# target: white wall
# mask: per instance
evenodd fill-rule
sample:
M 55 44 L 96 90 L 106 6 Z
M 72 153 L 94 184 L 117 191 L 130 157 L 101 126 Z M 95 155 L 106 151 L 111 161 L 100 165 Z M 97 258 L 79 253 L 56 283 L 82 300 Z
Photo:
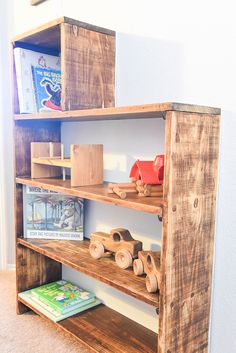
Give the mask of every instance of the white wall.
M 117 58 L 117 103 L 132 104 L 137 103 L 170 101 L 174 100 L 182 102 L 218 106 L 223 109 L 222 118 L 220 154 L 219 185 L 216 237 L 215 266 L 213 288 L 211 338 L 210 353 L 231 353 L 236 351 L 236 340 L 234 339 L 236 330 L 236 256 L 236 239 L 234 235 L 236 231 L 235 217 L 236 201 L 236 144 L 235 140 L 236 120 L 235 80 L 236 76 L 235 64 L 236 60 L 235 44 L 236 30 L 235 13 L 232 1 L 199 1 L 194 3 L 189 1 L 175 1 L 139 0 L 120 1 L 108 0 L 65 0 L 56 1 L 50 0 L 31 11 L 29 16 L 28 0 L 16 0 L 15 33 L 28 29 L 31 23 L 35 26 L 46 21 L 50 18 L 62 14 L 73 18 L 119 31 Z M 90 213 L 100 217 L 102 226 L 110 226 L 116 219 L 108 220 L 111 211 L 108 206 L 90 202 L 88 205 Z M 140 235 L 144 230 L 138 220 L 133 212 L 129 211 L 132 222 L 126 225 L 130 227 L 135 224 L 134 232 Z M 114 295 L 122 308 L 122 296 L 103 287 L 102 292 L 106 292 L 106 300 L 110 302 Z M 74 133 L 73 139 L 81 139 L 88 130 L 84 124 L 82 132 Z M 117 219 L 123 222 L 125 218 L 124 210 L 117 208 Z M 78 278 L 78 274 L 65 268 L 64 272 L 73 278 Z M 101 131 L 101 138 L 107 133 L 102 123 L 96 123 Z M 105 140 L 108 155 L 112 148 L 109 140 Z M 150 146 L 144 146 L 145 155 L 151 154 Z M 114 139 L 117 153 L 118 135 L 114 135 Z M 152 234 L 153 220 L 151 220 L 151 226 L 146 232 Z M 124 129 L 132 129 L 132 121 Z M 86 229 L 91 230 L 94 224 L 89 224 Z M 148 316 L 150 316 L 149 309 L 143 308 Z M 141 122 L 136 131 L 143 128 Z M 18 15 L 21 9 L 23 17 Z M 136 152 L 132 151 L 131 158 Z M 129 141 L 125 140 L 126 147 Z M 133 300 L 132 306 L 136 305 Z

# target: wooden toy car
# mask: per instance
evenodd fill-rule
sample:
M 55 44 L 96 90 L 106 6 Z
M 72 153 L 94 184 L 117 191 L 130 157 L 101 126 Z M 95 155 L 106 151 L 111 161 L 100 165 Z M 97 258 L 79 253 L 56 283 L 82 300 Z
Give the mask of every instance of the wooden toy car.
M 117 264 L 120 268 L 125 269 L 132 266 L 133 260 L 138 257 L 138 253 L 142 248 L 142 242 L 133 239 L 130 233 L 127 229 L 120 228 L 116 228 L 111 230 L 109 234 L 102 232 L 96 232 L 91 234 L 90 239 L 90 244 L 89 249 L 90 253 L 93 258 L 98 259 L 102 257 L 106 251 L 111 253 L 115 253 L 115 260 Z
M 138 255 L 138 259 L 134 260 L 133 264 L 133 268 L 135 275 L 140 275 L 147 274 L 146 279 L 146 287 L 148 292 L 153 293 L 157 291 L 159 286 L 160 280 L 160 252 L 148 251 L 139 251 Z

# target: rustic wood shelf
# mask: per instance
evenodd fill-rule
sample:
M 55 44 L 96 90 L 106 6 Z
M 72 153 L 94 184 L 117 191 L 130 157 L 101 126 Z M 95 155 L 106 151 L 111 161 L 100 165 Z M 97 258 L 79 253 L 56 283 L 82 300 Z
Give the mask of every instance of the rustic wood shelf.
M 94 352 L 113 353 L 135 353 L 139 352 L 146 353 L 156 353 L 157 334 L 120 314 L 113 310 L 103 305 L 100 305 L 96 307 L 61 321 L 55 324 L 57 327 L 65 331 L 84 344 Z M 49 320 L 40 312 L 21 298 L 18 297 L 18 300 L 45 319 Z
M 208 114 L 216 115 L 220 113 L 220 109 L 211 107 L 202 106 L 169 102 L 167 103 L 154 104 L 150 104 L 131 106 L 123 106 L 119 107 L 77 110 L 59 112 L 27 114 L 15 114 L 14 118 L 19 121 L 23 120 L 34 120 L 59 121 L 85 121 L 108 120 L 134 119 L 145 118 L 163 118 L 164 114 L 168 111 L 183 111 L 191 113 Z
M 54 260 L 71 267 L 102 282 L 107 284 L 135 298 L 154 306 L 158 312 L 159 302 L 159 298 L 158 294 L 152 294 L 147 292 L 145 284 L 145 278 L 135 276 L 132 270 L 124 270 L 120 269 L 112 258 L 105 257 L 99 260 L 96 260 L 91 257 L 88 249 L 89 245 L 89 241 L 72 241 L 54 240 L 32 239 L 18 238 L 17 241 L 20 244 Z
M 40 187 L 53 191 L 63 193 L 68 195 L 72 195 L 91 200 L 93 200 L 111 204 L 117 206 L 128 208 L 153 214 L 162 216 L 162 208 L 165 203 L 162 198 L 154 197 L 141 197 L 135 194 L 130 195 L 125 199 L 120 199 L 117 195 L 108 193 L 107 186 L 106 184 L 90 186 L 76 187 L 71 187 L 70 180 L 62 181 L 64 180 L 49 178 L 45 179 L 41 179 L 21 178 L 19 177 L 15 179 L 17 183 L 23 184 L 31 186 Z

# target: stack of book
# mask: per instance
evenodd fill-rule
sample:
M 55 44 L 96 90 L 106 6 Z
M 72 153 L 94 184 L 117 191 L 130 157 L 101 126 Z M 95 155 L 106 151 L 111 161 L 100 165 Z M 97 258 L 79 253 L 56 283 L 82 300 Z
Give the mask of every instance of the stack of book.
M 61 62 L 60 57 L 30 50 L 24 48 L 16 47 L 14 50 L 14 54 L 15 70 L 20 113 L 31 113 L 57 111 L 61 111 Z
M 50 319 L 55 322 L 59 321 L 93 307 L 99 304 L 102 304 L 100 300 L 96 298 L 94 294 L 83 289 L 72 283 L 65 280 L 58 280 L 60 281 L 53 282 L 18 294 L 18 296 L 31 306 L 36 309 Z

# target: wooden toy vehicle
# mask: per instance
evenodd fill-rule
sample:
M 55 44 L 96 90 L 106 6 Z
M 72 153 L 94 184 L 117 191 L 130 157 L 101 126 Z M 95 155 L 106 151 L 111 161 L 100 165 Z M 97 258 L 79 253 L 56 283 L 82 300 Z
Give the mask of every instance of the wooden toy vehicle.
M 139 276 L 145 274 L 143 273 L 147 274 L 146 279 L 146 286 L 147 290 L 149 293 L 153 293 L 157 291 L 159 286 L 160 280 L 160 252 L 148 251 L 139 251 L 138 255 L 138 259 L 134 260 L 133 267 L 133 268 L 135 275 Z
M 138 257 L 138 253 L 142 248 L 142 242 L 133 239 L 130 233 L 127 229 L 120 228 L 116 228 L 111 230 L 109 234 L 102 232 L 96 232 L 91 234 L 89 250 L 92 257 L 98 259 L 102 257 L 106 251 L 111 253 L 115 253 L 115 260 L 117 264 L 120 268 L 125 269 L 132 266 L 133 260 Z
M 155 161 L 143 161 L 137 160 L 132 167 L 130 173 L 130 177 L 134 180 L 141 180 L 143 184 L 151 184 L 149 185 L 163 184 L 164 174 L 164 155 L 157 155 L 154 160 Z

